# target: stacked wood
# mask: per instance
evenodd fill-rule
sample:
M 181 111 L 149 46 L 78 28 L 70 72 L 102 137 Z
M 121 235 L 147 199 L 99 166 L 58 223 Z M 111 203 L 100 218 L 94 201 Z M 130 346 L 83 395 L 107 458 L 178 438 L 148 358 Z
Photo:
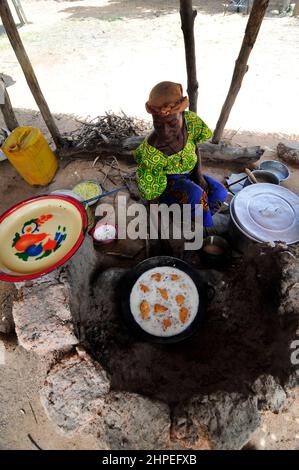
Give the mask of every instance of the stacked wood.
M 121 139 L 111 139 L 107 142 L 99 141 L 97 145 L 92 148 L 79 149 L 77 148 L 61 148 L 57 153 L 60 158 L 66 158 L 93 159 L 98 156 L 115 155 L 128 161 L 133 161 L 133 152 L 141 143 L 144 140 L 145 136 L 134 136 Z M 233 147 L 222 144 L 214 144 L 207 142 L 198 145 L 204 161 L 223 163 L 236 163 L 244 165 L 256 162 L 265 151 L 259 146 L 245 147 Z
M 131 136 L 136 136 L 149 131 L 151 127 L 146 121 L 132 117 L 127 116 L 123 111 L 121 114 L 110 113 L 106 112 L 105 116 L 99 116 L 89 121 L 80 121 L 82 125 L 76 130 L 69 134 L 72 144 L 77 150 L 82 149 L 86 150 L 95 148 L 99 144 L 104 143 L 108 144 L 117 139 L 124 139 Z
M 116 155 L 119 157 L 126 158 L 132 162 L 133 151 L 141 144 L 146 137 L 145 130 L 148 134 L 152 126 L 147 122 L 133 117 L 129 117 L 123 113 L 120 116 L 113 113 L 106 113 L 105 116 L 100 116 L 88 122 L 81 122 L 82 126 L 66 136 L 68 146 L 58 150 L 58 155 L 62 158 L 78 158 L 93 159 L 96 157 Z M 258 146 L 248 147 L 234 147 L 223 144 L 216 145 L 209 142 L 206 142 L 199 145 L 200 153 L 205 161 L 231 163 L 250 164 L 258 160 L 265 151 Z
M 215 144 L 208 142 L 203 143 L 198 145 L 200 150 L 203 160 L 208 161 L 214 162 L 231 163 L 235 163 L 247 165 L 255 162 L 259 160 L 265 151 L 260 146 L 242 147 L 234 147 L 223 144 Z

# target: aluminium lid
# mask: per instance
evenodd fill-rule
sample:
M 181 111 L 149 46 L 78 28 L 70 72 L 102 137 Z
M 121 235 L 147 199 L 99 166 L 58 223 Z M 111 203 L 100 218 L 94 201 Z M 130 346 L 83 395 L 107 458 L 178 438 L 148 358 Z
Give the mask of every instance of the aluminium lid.
M 291 245 L 299 241 L 299 198 L 296 194 L 284 187 L 269 183 L 260 183 L 251 185 L 245 188 L 235 196 L 232 202 L 232 210 L 234 214 L 235 222 L 249 237 L 264 242 L 270 242 L 281 241 Z

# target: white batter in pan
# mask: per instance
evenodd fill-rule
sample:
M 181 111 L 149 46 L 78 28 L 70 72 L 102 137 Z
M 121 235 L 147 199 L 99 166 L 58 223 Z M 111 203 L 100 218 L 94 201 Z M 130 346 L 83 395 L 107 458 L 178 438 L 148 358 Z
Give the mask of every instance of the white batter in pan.
M 199 305 L 199 295 L 195 284 L 188 274 L 176 268 L 170 267 L 157 267 L 147 271 L 140 276 L 134 285 L 130 297 L 130 308 L 135 320 L 144 331 L 154 336 L 163 337 L 168 337 L 178 335 L 188 328 L 193 321 L 197 313 Z

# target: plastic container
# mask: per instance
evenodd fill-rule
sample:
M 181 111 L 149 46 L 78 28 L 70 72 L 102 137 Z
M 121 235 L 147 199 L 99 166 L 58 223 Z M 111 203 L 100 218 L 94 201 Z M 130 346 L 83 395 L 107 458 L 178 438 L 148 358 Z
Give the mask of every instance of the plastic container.
M 27 182 L 32 185 L 46 185 L 50 183 L 54 176 L 58 167 L 58 163 L 56 158 L 49 146 L 46 140 L 39 129 L 27 126 L 25 127 L 19 127 L 15 128 L 5 141 L 2 147 L 2 150 L 10 162 L 24 179 Z

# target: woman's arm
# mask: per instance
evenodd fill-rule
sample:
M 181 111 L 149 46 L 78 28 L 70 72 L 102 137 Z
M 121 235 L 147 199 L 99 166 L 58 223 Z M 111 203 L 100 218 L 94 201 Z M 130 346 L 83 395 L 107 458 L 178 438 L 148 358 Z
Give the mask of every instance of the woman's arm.
M 159 197 L 155 197 L 155 198 L 148 201 L 150 205 L 151 204 L 159 204 Z
M 201 186 L 203 190 L 207 191 L 208 190 L 208 186 L 207 182 L 204 177 L 202 172 L 201 157 L 198 147 L 196 147 L 197 162 L 195 167 L 193 171 L 193 177 L 195 182 Z

